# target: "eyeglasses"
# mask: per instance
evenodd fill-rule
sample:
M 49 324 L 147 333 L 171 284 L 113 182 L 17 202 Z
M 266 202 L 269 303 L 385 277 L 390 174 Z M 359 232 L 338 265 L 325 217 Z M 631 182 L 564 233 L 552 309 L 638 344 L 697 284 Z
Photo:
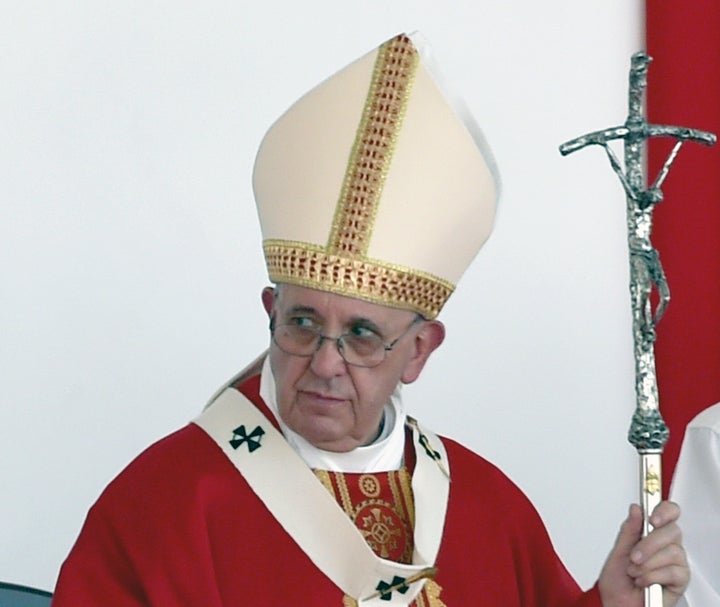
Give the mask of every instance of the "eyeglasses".
M 360 325 L 337 337 L 324 336 L 317 327 L 312 326 L 308 327 L 292 323 L 275 326 L 273 317 L 270 323 L 270 329 L 273 340 L 280 350 L 287 354 L 302 357 L 312 357 L 320 348 L 325 340 L 334 341 L 340 355 L 346 363 L 353 366 L 370 368 L 380 365 L 401 339 L 409 333 L 410 329 L 423 318 L 417 314 L 414 319 L 401 335 L 389 343 L 385 343 L 379 335 L 366 327 Z

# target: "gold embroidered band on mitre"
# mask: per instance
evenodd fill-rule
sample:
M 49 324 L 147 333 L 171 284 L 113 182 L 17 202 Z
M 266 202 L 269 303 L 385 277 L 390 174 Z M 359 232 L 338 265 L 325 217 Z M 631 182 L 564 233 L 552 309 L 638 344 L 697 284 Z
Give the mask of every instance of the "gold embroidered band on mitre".
M 454 290 L 454 285 L 433 275 L 408 268 L 369 259 L 354 259 L 328 253 L 321 247 L 305 243 L 276 240 L 266 240 L 263 244 L 265 258 L 270 280 L 277 283 L 283 282 L 364 299 L 383 305 L 412 310 L 429 319 L 435 318 Z

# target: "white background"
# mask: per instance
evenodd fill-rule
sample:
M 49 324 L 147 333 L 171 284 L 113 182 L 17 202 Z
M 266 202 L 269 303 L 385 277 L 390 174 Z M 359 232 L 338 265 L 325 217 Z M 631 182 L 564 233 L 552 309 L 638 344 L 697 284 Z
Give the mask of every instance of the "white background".
M 250 181 L 254 153 L 266 128 L 300 95 L 339 68 L 399 32 L 419 29 L 431 42 L 446 79 L 472 109 L 494 149 L 504 180 L 504 194 L 495 232 L 442 313 L 449 335 L 418 383 L 407 390 L 409 410 L 435 430 L 453 436 L 500 465 L 531 497 L 545 520 L 561 556 L 583 586 L 592 585 L 636 490 L 636 455 L 624 439 L 634 405 L 634 394 L 623 193 L 601 150 L 590 148 L 563 159 L 556 148 L 568 138 L 625 121 L 629 56 L 642 47 L 642 2 L 622 0 L 387 1 L 143 2 L 3 0 L 0 37 L 0 579 L 50 588 L 90 505 L 108 481 L 145 446 L 194 417 L 214 389 L 266 346 L 267 329 L 258 294 L 266 282 Z

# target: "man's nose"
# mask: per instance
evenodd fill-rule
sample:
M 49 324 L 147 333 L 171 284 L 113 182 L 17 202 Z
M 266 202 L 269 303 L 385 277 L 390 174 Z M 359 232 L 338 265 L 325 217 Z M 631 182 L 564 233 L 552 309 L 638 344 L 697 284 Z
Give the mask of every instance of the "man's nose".
M 311 367 L 314 373 L 320 377 L 330 377 L 344 374 L 347 370 L 345 361 L 341 354 L 340 350 L 341 346 L 337 338 L 325 337 L 321 337 L 319 344 L 311 359 Z

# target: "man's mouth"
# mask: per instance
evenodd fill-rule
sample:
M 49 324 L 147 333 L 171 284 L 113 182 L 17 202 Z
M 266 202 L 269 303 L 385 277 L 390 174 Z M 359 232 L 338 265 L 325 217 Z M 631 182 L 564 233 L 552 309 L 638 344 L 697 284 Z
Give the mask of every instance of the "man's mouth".
M 306 402 L 307 404 L 323 406 L 330 406 L 344 403 L 348 400 L 335 395 L 320 392 L 310 391 L 299 391 L 298 395 L 300 396 L 301 400 Z

